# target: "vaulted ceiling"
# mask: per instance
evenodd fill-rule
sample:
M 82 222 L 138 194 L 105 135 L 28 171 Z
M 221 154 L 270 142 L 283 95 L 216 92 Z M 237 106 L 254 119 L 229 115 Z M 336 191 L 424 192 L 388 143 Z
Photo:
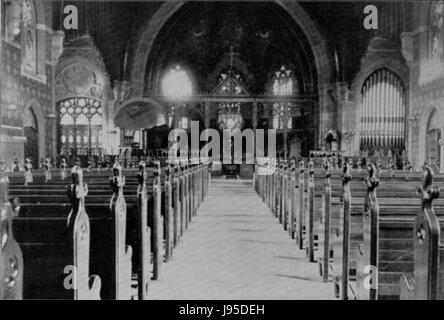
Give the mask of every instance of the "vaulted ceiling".
M 175 63 L 180 63 L 189 68 L 194 76 L 199 90 L 208 91 L 214 83 L 218 70 L 229 64 L 229 52 L 232 45 L 235 53 L 234 64 L 242 73 L 251 91 L 255 93 L 263 93 L 273 72 L 283 64 L 295 70 L 302 87 L 308 94 L 316 89 L 316 72 L 313 61 L 313 54 L 305 36 L 290 15 L 274 2 L 235 2 L 231 1 L 219 2 L 187 2 L 165 25 L 156 39 L 148 63 L 146 72 L 148 83 L 155 88 L 165 68 Z M 67 40 L 86 33 L 90 34 L 103 56 L 105 64 L 112 80 L 128 78 L 128 70 L 126 70 L 127 53 L 143 23 L 152 17 L 163 3 L 159 1 L 66 1 L 62 4 L 76 4 L 79 9 L 79 30 L 65 32 Z M 335 75 L 338 81 L 351 81 L 360 68 L 360 62 L 368 44 L 368 40 L 376 33 L 362 28 L 364 2 L 320 2 L 300 2 L 300 4 L 314 22 L 325 39 L 334 63 Z M 385 22 L 394 38 L 398 43 L 402 25 L 395 26 L 395 18 L 406 11 L 397 1 L 385 4 L 389 9 L 380 10 L 382 31 Z M 53 1 L 53 21 L 54 29 L 60 29 L 61 17 L 61 1 Z
M 220 71 L 230 65 L 233 56 L 233 64 L 242 74 L 247 83 L 247 87 L 254 93 L 263 93 L 271 76 L 283 65 L 294 72 L 301 84 L 301 90 L 310 92 L 314 91 L 316 73 L 312 52 L 305 36 L 288 14 L 275 3 L 206 2 L 202 3 L 193 2 L 185 5 L 170 19 L 156 39 L 152 53 L 148 59 L 149 63 L 147 67 L 147 83 L 156 84 L 163 71 L 171 65 L 179 63 L 190 69 L 199 89 L 203 91 L 210 91 L 214 86 Z M 232 46 L 234 54 L 230 54 Z

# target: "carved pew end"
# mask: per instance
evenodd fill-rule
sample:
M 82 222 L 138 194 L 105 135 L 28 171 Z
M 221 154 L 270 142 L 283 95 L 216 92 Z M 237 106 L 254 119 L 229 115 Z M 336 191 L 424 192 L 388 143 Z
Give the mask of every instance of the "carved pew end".
M 91 275 L 88 280 L 89 289 L 86 297 L 79 297 L 79 300 L 101 300 L 100 294 L 101 286 L 102 288 L 101 278 L 97 275 Z
M 400 299 L 403 300 L 413 300 L 415 297 L 414 293 L 416 282 L 414 274 L 410 273 L 403 273 L 400 279 Z

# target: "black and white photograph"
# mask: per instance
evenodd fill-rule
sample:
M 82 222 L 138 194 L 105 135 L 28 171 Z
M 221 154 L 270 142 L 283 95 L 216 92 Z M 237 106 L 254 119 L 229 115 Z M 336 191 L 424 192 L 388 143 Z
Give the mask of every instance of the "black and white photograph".
M 444 242 L 440 236 L 444 215 L 444 119 L 444 0 L 205 0 L 0 0 L 0 300 L 128 300 L 171 301 L 170 310 L 176 319 L 261 317 L 267 313 L 267 301 L 416 300 L 444 300 Z M 292 311 L 291 303 L 281 307 Z

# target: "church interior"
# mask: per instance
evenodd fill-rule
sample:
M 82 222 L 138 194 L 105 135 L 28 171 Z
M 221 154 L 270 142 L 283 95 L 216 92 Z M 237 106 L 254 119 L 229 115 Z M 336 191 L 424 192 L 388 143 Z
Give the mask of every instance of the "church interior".
M 363 5 L 359 3 L 273 2 L 174 2 L 58 1 L 2 1 L 2 82 L 1 155 L 9 166 L 18 161 L 22 168 L 27 157 L 39 168 L 41 160 L 49 157 L 54 165 L 59 166 L 61 156 L 95 160 L 106 155 L 132 154 L 163 155 L 168 148 L 168 131 L 172 128 L 189 129 L 191 121 L 199 121 L 201 129 L 277 129 L 277 154 L 286 158 L 308 157 L 311 151 L 335 151 L 347 157 L 370 157 L 388 162 L 392 157 L 400 169 L 407 159 L 419 169 L 425 160 L 441 169 L 440 118 L 441 112 L 439 83 L 442 63 L 441 16 L 439 1 L 426 4 L 383 2 L 378 5 L 378 29 L 364 29 Z M 78 12 L 78 29 L 64 29 L 64 7 L 75 4 Z M 24 18 L 22 12 L 24 4 L 29 11 Z
M 255 259 L 253 244 L 268 243 L 267 234 L 287 252 L 297 249 L 327 247 L 327 262 L 330 252 L 317 222 L 317 213 L 325 216 L 326 205 L 348 223 L 363 210 L 344 194 L 365 202 L 364 212 L 378 213 L 379 223 L 370 227 L 369 240 L 379 239 L 383 254 L 372 256 L 370 266 L 378 263 L 391 270 L 380 275 L 381 290 L 372 289 L 358 297 L 397 299 L 405 297 L 413 285 L 407 274 L 416 274 L 416 263 L 432 263 L 411 247 L 407 258 L 392 258 L 410 240 L 416 213 L 429 216 L 433 210 L 432 199 L 438 197 L 430 181 L 442 182 L 444 149 L 441 134 L 444 126 L 444 1 L 376 1 L 373 13 L 364 13 L 367 3 L 360 1 L 333 2 L 280 0 L 248 1 L 123 1 L 1 0 L 0 49 L 1 88 L 0 107 L 0 146 L 2 206 L 11 212 L 1 222 L 12 225 L 22 256 L 0 271 L 0 276 L 9 270 L 18 276 L 23 288 L 17 291 L 0 284 L 0 298 L 54 298 L 50 294 L 69 299 L 97 298 L 98 279 L 90 275 L 93 271 L 101 277 L 101 298 L 120 299 L 127 293 L 122 289 L 112 291 L 117 278 L 102 267 L 97 252 L 103 245 L 96 232 L 110 234 L 106 241 L 119 242 L 104 220 L 111 198 L 112 210 L 128 210 L 128 217 L 115 217 L 116 226 L 123 222 L 127 240 L 108 259 L 121 259 L 120 266 L 130 262 L 132 297 L 162 299 L 191 297 L 200 298 L 317 299 L 350 298 L 348 285 L 361 275 L 351 258 L 348 262 L 356 272 L 332 278 L 327 276 L 309 284 L 283 276 L 263 277 L 270 290 L 266 293 L 255 284 L 230 293 L 207 289 L 214 284 L 208 275 L 201 288 L 180 275 L 183 270 L 199 278 L 202 271 L 189 260 L 187 246 L 201 246 L 202 239 L 187 229 L 192 219 L 201 219 L 197 212 L 208 210 L 213 220 L 195 226 L 215 230 L 200 235 L 215 249 L 226 235 L 225 224 L 218 224 L 217 215 L 240 222 L 243 211 L 256 231 L 268 228 L 264 219 L 276 217 L 287 233 L 273 225 L 270 231 L 254 233 L 244 225 L 230 232 Z M 254 165 L 205 164 L 200 161 L 176 165 L 168 162 L 171 129 L 190 131 L 192 122 L 197 122 L 200 130 L 276 130 L 276 153 L 273 160 L 267 154 Z M 64 281 L 43 274 L 46 263 L 38 255 L 56 264 L 70 261 L 54 243 L 58 241 L 71 248 L 75 257 L 85 243 L 77 237 L 68 241 L 43 223 L 47 217 L 50 226 L 87 234 L 89 265 L 79 279 L 90 279 L 71 295 L 59 288 L 42 292 L 36 288 L 43 282 L 60 287 Z M 290 260 L 276 258 L 266 262 L 278 275 L 298 269 L 313 275 L 318 268 L 305 261 L 293 266 Z M 444 297 L 444 285 L 418 271 L 430 288 L 421 298 Z M 226 244 L 220 253 L 241 270 L 240 253 Z M 353 237 L 353 223 L 341 227 L 351 246 L 362 237 Z M 77 220 L 56 209 L 58 202 L 71 204 Z M 163 276 L 173 279 L 170 287 L 155 281 L 163 264 Z M 254 240 L 238 237 L 237 230 L 251 231 Z M 415 192 L 423 178 L 422 208 Z M 153 279 L 141 271 L 147 262 L 152 267 Z M 184 239 L 173 262 L 172 253 L 185 231 Z M 390 247 L 388 239 L 400 233 L 403 238 Z M 147 211 L 141 223 L 131 212 Z M 55 216 L 69 221 L 68 227 L 53 221 Z M 42 252 L 47 244 L 57 258 Z M 340 199 L 351 206 L 348 211 L 338 205 Z M 405 207 L 401 217 L 396 216 L 396 206 Z M 365 22 L 369 14 L 374 14 L 370 29 Z M 140 223 L 151 230 L 135 232 Z M 74 227 L 83 220 L 89 221 L 78 230 Z M 202 254 L 212 254 L 212 248 L 202 248 Z M 178 219 L 184 204 L 186 218 Z M 272 165 L 275 172 L 260 174 Z M 218 258 L 207 266 L 218 268 Z M 379 205 L 375 196 L 379 180 Z M 5 201 L 14 196 L 21 203 Z M 17 269 L 25 258 L 25 270 Z M 148 236 L 148 249 L 141 245 Z M 83 188 L 82 179 L 88 183 L 88 191 Z M 306 255 L 299 250 L 296 260 Z M 438 198 L 436 212 L 443 205 Z M 146 262 L 144 251 L 152 253 Z M 74 258 L 75 267 L 82 265 Z

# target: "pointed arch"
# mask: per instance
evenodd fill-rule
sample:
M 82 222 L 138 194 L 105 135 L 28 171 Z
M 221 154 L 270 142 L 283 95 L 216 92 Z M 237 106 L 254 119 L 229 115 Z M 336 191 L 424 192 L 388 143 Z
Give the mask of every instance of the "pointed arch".
M 37 100 L 33 99 L 26 104 L 24 110 L 24 114 L 30 113 L 35 117 L 37 134 L 38 134 L 38 151 L 39 157 L 44 157 L 47 155 L 46 144 L 47 137 L 46 136 L 46 120 L 44 116 L 42 106 Z
M 429 146 L 429 131 L 432 118 L 433 117 L 434 122 L 437 126 L 431 129 L 438 129 L 441 133 L 443 129 L 444 129 L 442 125 L 443 118 L 443 114 L 442 110 L 434 105 L 429 105 L 423 112 L 420 119 L 419 126 L 419 141 L 418 160 L 417 167 L 419 168 L 429 157 L 428 144 Z M 442 138 L 438 137 L 437 141 L 439 149 L 440 172 L 443 172 L 444 168 L 442 159 L 444 159 L 444 148 L 441 146 L 442 142 Z
M 157 36 L 167 22 L 187 1 L 165 2 L 156 12 L 141 28 L 134 44 L 133 52 L 130 56 L 130 64 L 131 94 L 132 98 L 144 96 L 144 92 L 145 72 L 152 47 Z M 332 78 L 332 70 L 330 57 L 326 42 L 324 38 L 319 31 L 316 25 L 299 3 L 293 1 L 269 0 L 273 1 L 286 11 L 298 25 L 306 36 L 314 55 L 319 85 L 320 97 L 323 96 L 322 92 Z

